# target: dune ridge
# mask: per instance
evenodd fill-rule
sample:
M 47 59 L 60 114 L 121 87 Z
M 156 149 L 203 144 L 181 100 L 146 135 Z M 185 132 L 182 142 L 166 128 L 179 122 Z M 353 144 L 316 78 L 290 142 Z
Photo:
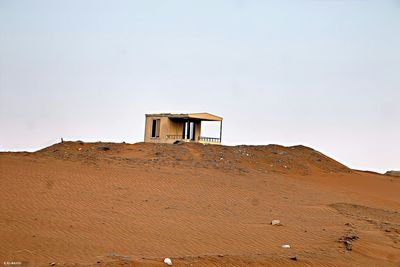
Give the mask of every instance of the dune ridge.
M 400 262 L 399 234 L 400 180 L 383 175 L 353 170 L 313 149 L 303 146 L 285 147 L 277 145 L 259 146 L 223 146 L 192 144 L 171 145 L 140 143 L 135 144 L 87 143 L 78 141 L 60 143 L 32 153 L 0 153 L 0 185 L 4 192 L 0 196 L 0 259 L 7 261 L 23 261 L 25 266 L 47 266 L 52 261 L 61 266 L 163 266 L 162 258 L 171 257 L 175 266 L 397 266 Z M 353 231 L 359 239 L 353 241 L 350 252 L 340 239 Z M 283 226 L 273 226 L 269 223 L 274 219 L 281 220 Z M 290 244 L 291 249 L 282 249 L 282 244 Z

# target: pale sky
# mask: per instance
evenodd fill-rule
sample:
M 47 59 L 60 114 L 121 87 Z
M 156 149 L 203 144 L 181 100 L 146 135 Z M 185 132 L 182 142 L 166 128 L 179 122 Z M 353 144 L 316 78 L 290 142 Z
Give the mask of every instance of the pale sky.
M 307 0 L 285 1 L 186 1 L 98 1 L 28 1 L 0 0 L 0 151 L 36 150 L 59 141 L 62 136 L 65 140 L 143 142 L 144 114 L 156 112 L 209 112 L 224 117 L 223 143 L 227 145 L 244 144 L 308 145 L 351 167 L 383 172 L 390 169 L 400 169 L 400 2 L 392 0 L 360 1 Z M 217 131 L 215 125 L 208 127 L 207 135 Z

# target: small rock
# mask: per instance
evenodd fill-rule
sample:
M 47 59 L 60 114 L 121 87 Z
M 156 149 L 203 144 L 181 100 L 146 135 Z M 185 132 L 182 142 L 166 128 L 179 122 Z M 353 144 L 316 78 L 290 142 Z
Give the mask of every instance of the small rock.
M 56 264 L 56 262 L 52 262 L 48 264 L 51 266 L 55 266 Z
M 271 225 L 280 226 L 282 225 L 280 221 L 280 220 L 275 219 L 271 221 Z
M 96 148 L 101 151 L 106 151 L 110 150 L 110 147 L 106 146 L 100 146 Z
M 354 232 L 350 232 L 348 233 L 337 240 L 337 242 L 343 243 L 347 251 L 351 251 L 352 249 L 352 241 L 359 239 L 358 235 Z
M 170 266 L 174 265 L 172 264 L 172 260 L 169 258 L 165 258 L 164 261 L 164 263 Z
M 344 241 L 344 244 L 347 251 L 351 251 L 352 249 L 352 242 L 350 241 L 346 241 L 348 240 Z
M 290 248 L 292 247 L 288 244 L 285 244 L 280 247 L 284 248 Z
M 293 256 L 295 257 L 290 257 L 291 260 L 297 261 L 297 257 Z

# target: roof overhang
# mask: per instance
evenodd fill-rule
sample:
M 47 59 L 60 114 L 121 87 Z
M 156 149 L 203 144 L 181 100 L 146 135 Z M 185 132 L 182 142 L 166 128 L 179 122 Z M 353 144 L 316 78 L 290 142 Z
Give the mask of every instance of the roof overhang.
M 187 114 L 180 113 L 182 114 L 174 113 L 157 113 L 155 114 L 146 114 L 146 116 L 153 117 L 167 117 L 173 119 L 189 119 L 205 121 L 222 121 L 223 119 L 224 118 L 208 113 L 185 113 Z

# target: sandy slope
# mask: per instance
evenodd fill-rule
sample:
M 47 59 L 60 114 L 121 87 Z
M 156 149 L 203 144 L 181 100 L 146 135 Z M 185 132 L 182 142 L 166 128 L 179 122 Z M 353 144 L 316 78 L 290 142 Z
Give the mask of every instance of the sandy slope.
M 242 146 L 230 147 L 189 144 L 178 145 L 85 143 L 77 142 L 64 142 L 33 153 L 0 153 L 0 261 L 23 261 L 30 266 L 47 266 L 51 262 L 66 266 L 163 266 L 162 258 L 171 257 L 175 266 L 364 266 L 400 266 L 400 178 L 352 170 L 316 151 L 306 147 L 258 146 Z M 345 244 L 336 240 L 350 233 L 357 235 L 359 239 L 351 241 L 352 251 L 346 250 Z M 270 226 L 271 219 L 280 219 L 284 226 Z M 291 244 L 291 249 L 282 249 L 281 244 Z

